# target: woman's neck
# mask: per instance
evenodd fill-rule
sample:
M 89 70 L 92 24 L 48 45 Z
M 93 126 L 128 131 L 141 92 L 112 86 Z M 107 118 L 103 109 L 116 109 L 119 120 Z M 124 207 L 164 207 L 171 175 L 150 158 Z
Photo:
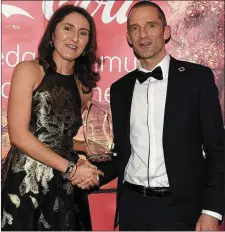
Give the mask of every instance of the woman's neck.
M 57 56 L 54 52 L 53 57 L 53 59 L 56 65 L 56 72 L 57 72 L 64 75 L 69 75 L 73 74 L 74 70 L 74 68 L 75 60 L 71 61 L 69 61 L 62 59 L 58 54 Z

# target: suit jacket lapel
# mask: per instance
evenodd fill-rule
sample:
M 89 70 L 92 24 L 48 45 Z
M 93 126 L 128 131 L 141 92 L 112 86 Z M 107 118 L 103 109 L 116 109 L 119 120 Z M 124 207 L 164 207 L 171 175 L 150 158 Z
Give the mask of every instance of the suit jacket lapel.
M 129 78 L 129 81 L 127 78 L 127 81 L 125 89 L 123 90 L 125 95 L 124 94 L 124 99 L 125 115 L 125 120 L 127 120 L 127 129 L 130 129 L 130 118 L 131 108 L 133 93 L 136 80 L 136 71 L 134 71 Z
M 130 118 L 132 101 L 134 88 L 136 80 L 136 71 L 138 70 L 134 70 L 134 72 L 130 73 L 130 75 L 127 79 L 126 83 L 123 90 L 122 90 L 124 94 L 123 104 L 124 108 L 124 119 L 122 120 L 125 120 L 125 139 L 127 148 L 130 150 Z M 129 152 L 128 153 L 129 155 Z
M 175 144 L 171 144 L 172 142 L 170 138 L 172 138 L 176 130 L 174 128 L 175 126 L 173 122 L 176 120 L 177 106 L 178 102 L 179 104 L 179 99 L 181 91 L 181 83 L 183 75 L 184 67 L 181 67 L 181 63 L 177 60 L 172 57 L 171 57 L 169 69 L 168 81 L 166 98 L 165 107 L 164 117 L 163 134 L 163 143 L 164 155 L 166 164 L 167 174 L 171 173 L 170 169 L 169 160 L 169 152 L 166 151 L 170 151 L 170 147 L 172 146 L 176 146 Z M 171 179 L 170 177 L 169 180 Z
M 171 133 L 173 125 L 173 116 L 176 112 L 176 109 L 174 112 L 174 107 L 176 107 L 176 99 L 180 97 L 178 96 L 177 95 L 178 82 L 179 74 L 179 70 L 180 66 L 179 65 L 179 61 L 178 61 L 172 57 L 171 58 L 169 68 L 168 80 L 167 89 L 166 100 L 165 105 L 164 120 L 163 135 L 163 139 L 165 143 L 165 137 L 167 137 L 167 135 L 172 136 L 168 134 Z

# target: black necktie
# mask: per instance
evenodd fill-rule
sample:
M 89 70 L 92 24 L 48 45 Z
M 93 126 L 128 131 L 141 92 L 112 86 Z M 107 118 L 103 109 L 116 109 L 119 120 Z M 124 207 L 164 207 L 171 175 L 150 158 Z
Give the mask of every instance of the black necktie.
M 153 77 L 158 80 L 162 80 L 163 78 L 162 71 L 160 66 L 156 67 L 152 72 L 143 72 L 138 70 L 137 73 L 137 78 L 138 80 L 141 84 L 146 81 L 149 77 Z

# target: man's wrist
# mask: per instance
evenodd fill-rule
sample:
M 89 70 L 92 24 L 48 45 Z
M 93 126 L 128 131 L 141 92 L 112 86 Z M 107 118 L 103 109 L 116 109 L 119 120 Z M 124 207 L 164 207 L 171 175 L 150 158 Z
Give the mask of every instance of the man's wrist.
M 221 220 L 222 220 L 222 215 L 218 213 L 208 210 L 202 210 L 202 213 L 205 214 L 209 215 L 216 218 L 216 219 Z

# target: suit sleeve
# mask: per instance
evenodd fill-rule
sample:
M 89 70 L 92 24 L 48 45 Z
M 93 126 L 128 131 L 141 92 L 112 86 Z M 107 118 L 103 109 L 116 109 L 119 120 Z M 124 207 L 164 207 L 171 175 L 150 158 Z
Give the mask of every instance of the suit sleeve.
M 104 177 L 99 176 L 99 180 L 100 186 L 101 186 L 109 182 L 114 179 L 118 176 L 118 162 L 117 146 L 115 132 L 114 135 L 114 147 L 113 152 L 116 153 L 117 156 L 112 157 L 112 161 L 104 163 L 94 163 L 95 167 L 96 165 L 98 169 L 104 172 Z M 110 89 L 110 103 L 112 115 L 113 132 L 114 132 L 115 126 L 114 126 L 116 122 L 115 123 L 114 116 L 114 111 L 116 107 L 116 100 L 115 91 L 113 85 L 112 85 Z
M 203 147 L 205 154 L 205 171 L 206 185 L 204 193 L 204 209 L 216 212 L 223 215 L 224 213 L 224 169 L 225 171 L 224 158 L 225 155 L 224 132 L 222 114 L 219 100 L 218 95 L 218 91 L 214 81 L 214 77 L 213 73 L 211 69 L 207 69 L 204 76 L 204 80 L 202 80 L 200 96 L 200 120 L 202 133 L 203 143 Z

